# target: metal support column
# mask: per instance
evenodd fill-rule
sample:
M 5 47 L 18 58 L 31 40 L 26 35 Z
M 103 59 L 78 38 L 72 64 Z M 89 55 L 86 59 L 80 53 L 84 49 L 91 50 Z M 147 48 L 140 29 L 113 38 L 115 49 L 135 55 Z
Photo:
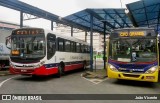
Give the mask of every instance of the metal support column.
M 73 26 L 71 26 L 71 35 L 73 38 Z
M 53 32 L 53 21 L 51 21 L 51 29 Z
M 160 5 L 159 8 L 158 14 L 158 18 L 157 29 L 159 35 L 160 32 L 159 27 L 160 15 Z
M 87 31 L 85 31 L 85 42 L 87 42 Z
M 24 27 L 23 26 L 23 13 L 24 12 L 20 11 L 20 28 Z
M 104 20 L 104 54 L 103 58 L 104 62 L 104 69 L 106 69 L 106 22 Z
M 90 15 L 90 71 L 93 71 L 93 17 L 94 16 Z

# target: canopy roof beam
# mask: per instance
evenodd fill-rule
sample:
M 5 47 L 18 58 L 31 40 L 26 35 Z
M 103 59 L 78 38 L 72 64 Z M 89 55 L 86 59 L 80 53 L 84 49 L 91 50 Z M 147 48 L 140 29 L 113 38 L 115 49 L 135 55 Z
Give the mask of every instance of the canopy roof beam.
M 85 31 L 90 31 L 90 28 L 79 24 L 66 19 L 62 18 L 61 17 L 46 11 L 33 6 L 23 2 L 16 0 L 1 0 L 0 5 L 5 7 L 19 11 L 22 11 L 24 13 L 30 14 L 35 16 L 38 17 L 42 18 L 58 23 L 70 26 L 74 26 L 72 27 L 77 28 L 84 30 Z M 103 33 L 103 29 L 102 31 L 94 29 L 92 30 L 95 32 Z
M 128 27 L 131 27 L 127 24 L 129 23 L 126 23 L 126 22 L 120 14 L 114 9 L 114 11 L 121 19 Z
M 105 10 L 103 8 L 103 10 L 108 16 L 114 20 L 114 22 L 115 22 L 121 27 L 125 27 L 123 26 L 113 17 Z
M 93 11 L 89 9 L 86 9 L 87 12 L 91 15 L 92 15 L 100 21 L 102 21 L 100 22 L 106 21 L 106 25 L 107 25 L 113 29 L 115 29 L 115 26 L 111 24 L 103 18 Z
M 72 14 L 78 18 L 80 18 L 80 19 L 85 21 L 89 23 L 91 22 L 89 21 L 88 21 L 85 19 L 74 14 Z M 103 31 L 103 27 L 99 27 L 101 26 L 95 24 L 95 23 L 92 24 L 102 29 Z

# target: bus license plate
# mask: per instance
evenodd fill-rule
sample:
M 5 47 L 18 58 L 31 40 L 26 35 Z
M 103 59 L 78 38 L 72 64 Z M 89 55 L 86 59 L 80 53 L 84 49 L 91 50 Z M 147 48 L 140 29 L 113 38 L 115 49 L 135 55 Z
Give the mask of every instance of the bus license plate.
M 21 70 L 21 72 L 27 72 L 27 70 Z

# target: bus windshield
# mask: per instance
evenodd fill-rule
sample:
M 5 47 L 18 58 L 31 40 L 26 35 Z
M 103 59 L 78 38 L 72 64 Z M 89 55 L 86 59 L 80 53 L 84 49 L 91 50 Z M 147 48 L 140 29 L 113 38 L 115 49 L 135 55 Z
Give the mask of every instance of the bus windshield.
M 155 39 L 143 38 L 120 38 L 118 39 L 112 39 L 110 43 L 110 48 L 109 55 L 110 59 L 123 62 L 151 62 L 156 60 L 157 58 L 157 52 L 156 39 L 154 38 Z
M 11 44 L 12 44 L 11 47 L 11 56 L 14 56 L 24 58 L 35 58 L 44 57 L 45 55 L 45 40 L 44 35 L 33 36 L 29 35 L 31 36 L 21 35 L 23 36 L 12 36 L 11 39 L 12 37 L 11 41 L 12 39 Z

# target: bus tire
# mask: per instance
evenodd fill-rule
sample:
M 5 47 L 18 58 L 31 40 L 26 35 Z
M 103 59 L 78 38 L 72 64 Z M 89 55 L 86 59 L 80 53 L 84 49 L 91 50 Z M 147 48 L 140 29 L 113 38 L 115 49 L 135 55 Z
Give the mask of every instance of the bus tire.
M 30 76 L 34 79 L 37 79 L 39 77 L 36 75 L 32 75 Z
M 57 76 L 60 78 L 64 73 L 64 64 L 65 63 L 61 62 L 58 67 L 58 72 Z

